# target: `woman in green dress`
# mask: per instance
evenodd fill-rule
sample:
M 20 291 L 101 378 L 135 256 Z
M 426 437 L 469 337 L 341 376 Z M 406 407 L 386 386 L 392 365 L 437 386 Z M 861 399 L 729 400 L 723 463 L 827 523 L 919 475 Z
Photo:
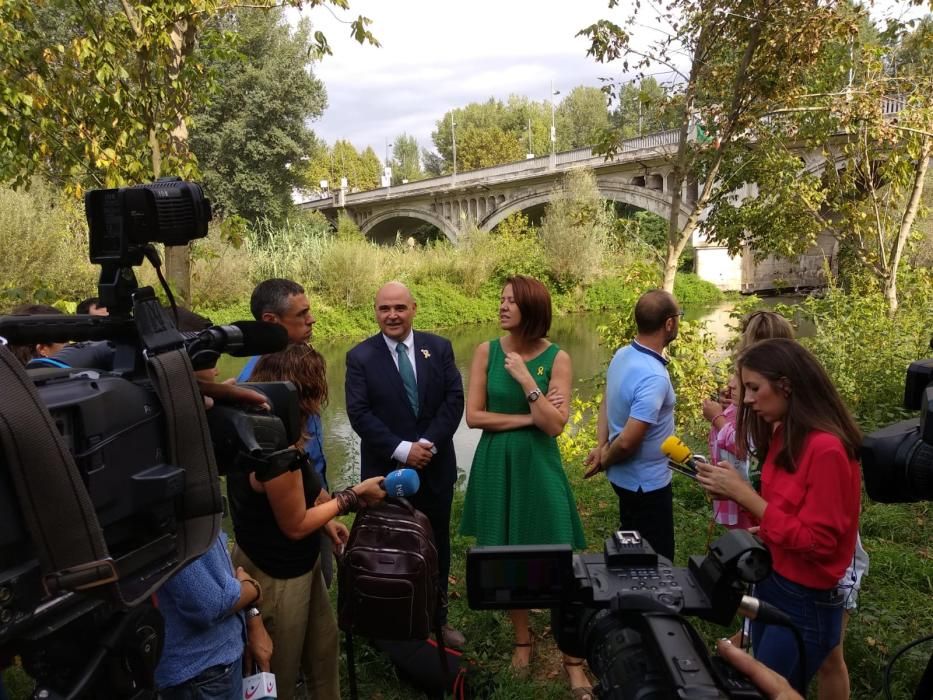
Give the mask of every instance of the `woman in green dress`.
M 478 345 L 472 361 L 466 412 L 467 425 L 484 430 L 473 459 L 460 530 L 462 534 L 475 536 L 478 545 L 568 544 L 583 549 L 585 541 L 575 501 L 562 466 L 556 439 L 568 421 L 572 371 L 570 356 L 547 339 L 552 315 L 550 294 L 541 281 L 525 276 L 515 276 L 508 279 L 500 297 L 499 324 L 508 335 Z M 527 674 L 533 650 L 527 610 L 511 610 L 510 615 L 516 636 L 511 666 L 519 674 Z M 580 659 L 564 656 L 564 665 L 576 698 L 591 698 L 591 689 Z

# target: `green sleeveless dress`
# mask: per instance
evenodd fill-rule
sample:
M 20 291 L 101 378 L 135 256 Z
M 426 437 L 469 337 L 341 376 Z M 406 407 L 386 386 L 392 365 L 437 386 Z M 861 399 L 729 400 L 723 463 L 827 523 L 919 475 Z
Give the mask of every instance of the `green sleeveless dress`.
M 506 431 L 484 431 L 477 447 L 471 468 L 460 529 L 461 534 L 475 536 L 479 546 L 542 544 L 568 544 L 579 549 L 585 548 L 585 540 L 575 501 L 563 469 L 556 439 L 534 426 Z M 505 357 L 500 340 L 490 341 L 487 374 L 487 410 L 494 413 L 527 414 L 530 408 L 521 386 L 509 375 L 504 366 Z M 526 364 L 542 393 L 541 401 L 548 389 L 554 360 L 560 348 L 552 343 L 546 350 Z

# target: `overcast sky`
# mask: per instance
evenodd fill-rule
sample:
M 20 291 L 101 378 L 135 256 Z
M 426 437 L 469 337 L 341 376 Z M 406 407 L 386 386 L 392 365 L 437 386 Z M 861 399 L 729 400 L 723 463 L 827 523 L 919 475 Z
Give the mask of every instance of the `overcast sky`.
M 334 53 L 315 66 L 314 73 L 326 84 L 329 105 L 322 118 L 312 125 L 317 134 L 331 144 L 338 139 L 347 139 L 360 149 L 371 145 L 381 160 L 385 157 L 385 143 L 403 132 L 415 136 L 421 147 L 434 148 L 430 135 L 437 121 L 450 109 L 493 97 L 504 100 L 511 94 L 524 95 L 537 102 L 547 99 L 552 85 L 565 94 L 576 85 L 601 86 L 600 77 L 617 77 L 618 68 L 603 65 L 586 56 L 587 40 L 574 36 L 578 30 L 609 14 L 606 0 L 351 0 L 352 17 L 362 14 L 374 20 L 371 28 L 382 47 L 361 46 L 349 37 L 348 26 L 339 23 L 326 8 L 315 8 L 310 14 L 314 27 L 325 32 Z
M 504 100 L 511 94 L 523 95 L 535 101 L 547 100 L 552 84 L 565 95 L 576 85 L 602 87 L 601 77 L 619 78 L 621 69 L 615 64 L 600 64 L 586 55 L 588 40 L 575 34 L 601 17 L 623 22 L 628 13 L 625 9 L 608 10 L 608 0 L 351 0 L 351 13 L 338 14 L 343 21 L 361 14 L 373 20 L 371 29 L 383 46 L 362 46 L 349 37 L 349 29 L 325 5 L 309 12 L 315 29 L 325 32 L 334 53 L 313 68 L 326 87 L 329 104 L 322 118 L 312 125 L 317 134 L 331 144 L 338 139 L 350 140 L 359 150 L 371 145 L 381 160 L 385 158 L 386 144 L 403 132 L 414 136 L 422 148 L 434 149 L 430 135 L 438 120 L 450 109 L 493 97 Z M 900 15 L 909 4 L 882 0 L 875 5 L 874 16 Z M 635 40 L 648 42 L 658 27 L 635 27 Z M 621 7 L 630 6 L 630 0 L 621 0 Z

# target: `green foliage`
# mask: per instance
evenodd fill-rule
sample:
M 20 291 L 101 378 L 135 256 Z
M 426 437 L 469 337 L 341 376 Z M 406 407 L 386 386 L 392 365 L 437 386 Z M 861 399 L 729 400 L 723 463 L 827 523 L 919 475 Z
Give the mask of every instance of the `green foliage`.
M 194 113 L 191 134 L 191 147 L 198 159 L 205 187 L 217 209 L 226 214 L 236 213 L 253 222 L 264 217 L 277 222 L 283 220 L 293 212 L 292 191 L 306 186 L 305 169 L 295 166 L 315 146 L 315 138 L 307 123 L 321 116 L 326 105 L 324 85 L 311 74 L 308 56 L 312 44 L 310 24 L 305 20 L 292 29 L 281 10 L 240 9 L 217 20 L 217 29 L 235 32 L 237 54 L 221 53 L 207 65 L 216 75 L 217 87 L 209 102 Z
M 606 95 L 602 90 L 593 87 L 577 86 L 557 105 L 555 117 L 556 123 L 557 150 L 563 151 L 596 144 L 600 136 L 609 126 L 609 118 Z
M 615 133 L 610 132 L 613 138 L 620 139 L 632 138 L 638 135 L 680 127 L 682 108 L 678 103 L 679 99 L 669 91 L 668 86 L 660 84 L 655 78 L 649 76 L 636 81 L 608 86 L 609 97 L 616 106 L 611 115 L 611 121 Z
M 810 297 L 792 309 L 815 327 L 815 334 L 801 341 L 818 356 L 843 398 L 866 430 L 904 418 L 901 405 L 906 368 L 911 361 L 928 356 L 930 331 L 933 326 L 933 276 L 927 271 L 916 271 L 914 278 L 908 280 L 910 293 L 893 316 L 888 316 L 884 297 L 876 292 L 867 296 L 849 294 L 832 286 L 822 298 Z
M 346 177 L 349 191 L 353 192 L 369 190 L 379 187 L 382 165 L 370 146 L 360 153 L 349 141 L 337 140 L 332 148 L 323 143 L 318 144 L 307 165 L 306 176 L 309 188 L 313 191 L 323 192 L 319 182 L 327 180 L 328 191 L 338 190 L 341 179 Z
M 608 249 L 609 235 L 612 228 L 612 215 L 601 197 L 592 172 L 580 170 L 569 173 L 547 206 L 538 234 L 552 277 L 559 288 L 565 290 L 581 284 L 586 284 L 599 276 Z
M 492 238 L 494 246 L 494 278 L 501 283 L 510 276 L 520 274 L 531 276 L 543 280 L 550 279 L 550 270 L 544 251 L 538 242 L 537 229 L 530 225 L 526 216 L 521 213 L 516 213 L 503 220 L 497 227 Z
M 419 158 L 419 147 L 416 138 L 404 133 L 396 137 L 393 147 L 391 166 L 392 170 L 392 184 L 397 185 L 407 181 L 412 182 L 423 179 L 425 176 L 421 169 Z
M 4 251 L 0 261 L 0 307 L 12 306 L 20 302 L 44 300 L 50 302 L 58 299 L 77 300 L 91 295 L 95 291 L 99 269 L 88 262 L 88 234 L 83 211 L 78 208 L 75 202 L 38 178 L 33 178 L 29 190 L 0 187 L 0 250 Z

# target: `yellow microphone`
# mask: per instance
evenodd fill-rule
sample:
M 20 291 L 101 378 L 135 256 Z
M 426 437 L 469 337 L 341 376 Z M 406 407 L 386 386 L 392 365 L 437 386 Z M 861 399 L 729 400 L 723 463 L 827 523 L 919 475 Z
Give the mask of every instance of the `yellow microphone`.
M 669 467 L 674 470 L 696 479 L 697 466 L 690 449 L 681 439 L 674 435 L 671 435 L 664 440 L 660 447 L 661 451 L 669 460 Z

